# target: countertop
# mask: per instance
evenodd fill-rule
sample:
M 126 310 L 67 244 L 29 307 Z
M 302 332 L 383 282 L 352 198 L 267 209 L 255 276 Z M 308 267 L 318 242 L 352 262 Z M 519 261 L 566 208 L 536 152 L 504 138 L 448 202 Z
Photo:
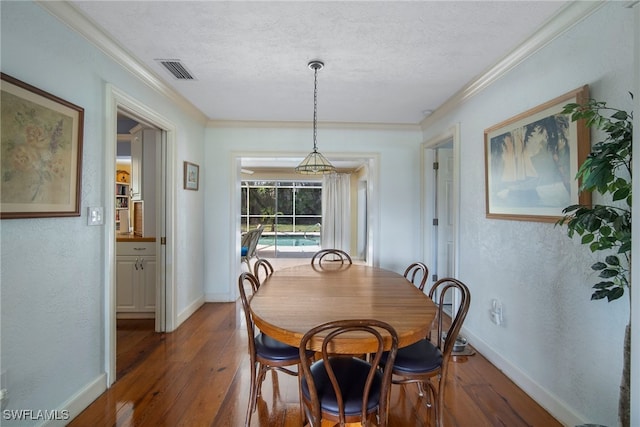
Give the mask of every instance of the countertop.
M 144 237 L 138 236 L 132 233 L 128 233 L 130 234 L 116 234 L 116 242 L 155 242 L 157 238 L 153 237 Z

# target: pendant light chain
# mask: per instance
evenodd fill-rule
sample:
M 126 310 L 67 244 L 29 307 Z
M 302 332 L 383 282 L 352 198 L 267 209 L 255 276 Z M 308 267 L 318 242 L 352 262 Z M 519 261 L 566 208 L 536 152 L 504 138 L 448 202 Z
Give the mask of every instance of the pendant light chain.
M 296 173 L 307 174 L 322 174 L 335 172 L 336 168 L 320 153 L 317 150 L 317 103 L 318 81 L 318 70 L 323 69 L 324 63 L 318 60 L 315 60 L 308 63 L 308 67 L 314 71 L 314 93 L 313 116 L 313 151 L 309 154 L 303 160 L 295 169 Z
M 314 67 L 314 105 L 313 128 L 313 151 L 317 153 L 317 83 L 318 67 Z

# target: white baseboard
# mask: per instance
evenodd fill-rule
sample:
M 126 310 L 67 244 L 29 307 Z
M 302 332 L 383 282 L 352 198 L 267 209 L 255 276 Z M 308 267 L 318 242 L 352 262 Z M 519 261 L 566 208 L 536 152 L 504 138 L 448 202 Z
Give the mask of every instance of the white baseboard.
M 41 424 L 42 427 L 64 427 L 84 410 L 96 399 L 107 390 L 107 377 L 106 373 L 102 373 L 93 381 L 89 383 L 66 401 L 61 406 L 58 414 L 63 414 L 68 413 L 68 419 L 64 420 L 49 420 Z
M 463 335 L 468 338 L 470 344 L 480 353 L 534 400 L 565 426 L 576 426 L 587 422 L 585 418 L 578 415 L 563 402 L 552 393 L 540 385 L 516 366 L 496 352 L 485 342 L 464 328 L 463 329 Z
M 232 302 L 236 300 L 236 297 L 232 296 L 231 297 L 229 293 L 206 293 L 204 297 L 205 301 L 208 302 Z
M 177 319 L 177 323 L 175 326 L 176 329 L 195 312 L 199 308 L 205 303 L 205 299 L 203 295 L 194 301 L 189 305 L 180 313 L 178 315 Z

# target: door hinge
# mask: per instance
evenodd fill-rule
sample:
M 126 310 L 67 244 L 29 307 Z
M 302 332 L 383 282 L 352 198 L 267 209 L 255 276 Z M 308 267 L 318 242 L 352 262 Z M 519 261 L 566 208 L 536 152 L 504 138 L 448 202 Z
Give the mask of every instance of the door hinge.
M 166 245 L 166 237 L 161 237 L 160 240 L 160 244 L 162 245 Z
M 433 162 L 433 168 L 434 170 L 438 170 L 439 168 L 439 162 Z
M 438 280 L 438 276 L 437 274 L 433 274 L 432 276 L 432 280 L 433 282 L 437 282 Z
M 433 227 L 434 226 L 438 226 L 439 224 L 438 218 L 434 218 L 432 222 Z

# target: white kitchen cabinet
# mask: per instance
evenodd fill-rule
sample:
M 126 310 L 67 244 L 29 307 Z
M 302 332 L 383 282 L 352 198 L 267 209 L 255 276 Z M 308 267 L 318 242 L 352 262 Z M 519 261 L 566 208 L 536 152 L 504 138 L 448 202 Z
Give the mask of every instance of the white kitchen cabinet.
M 118 318 L 151 318 L 155 317 L 156 299 L 156 269 L 155 242 L 118 242 L 116 249 L 116 309 Z

